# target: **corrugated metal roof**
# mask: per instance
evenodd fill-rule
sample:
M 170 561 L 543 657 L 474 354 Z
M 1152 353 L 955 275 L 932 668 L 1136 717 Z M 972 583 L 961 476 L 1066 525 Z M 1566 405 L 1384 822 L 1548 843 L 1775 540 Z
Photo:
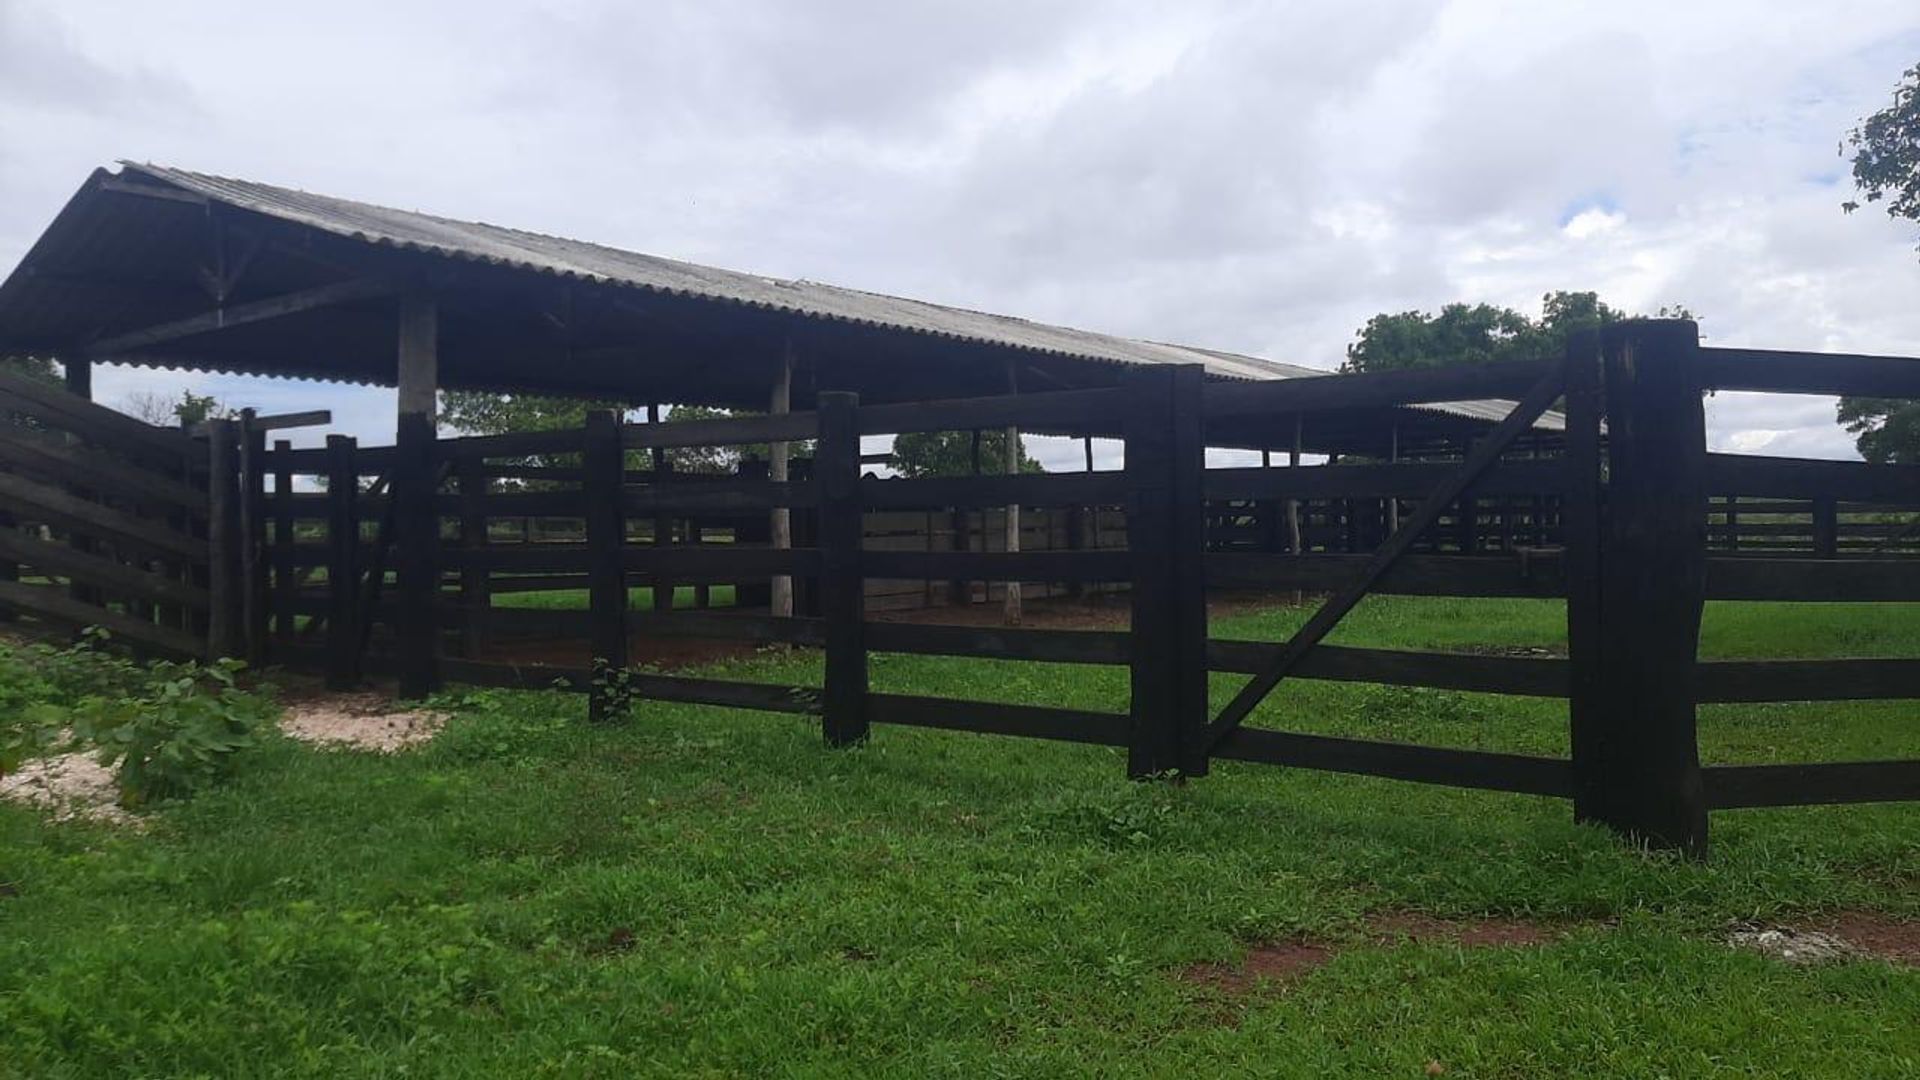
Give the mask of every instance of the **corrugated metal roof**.
M 1126 364 L 1201 364 L 1212 377 L 1260 381 L 1332 375 L 1327 371 L 1223 351 L 1138 340 L 842 287 L 742 273 L 484 223 L 469 222 L 170 167 L 122 161 L 123 168 L 218 202 L 351 240 L 546 275 L 745 306 L 797 315 L 1092 361 Z M 1414 406 L 1423 410 L 1497 423 L 1512 408 L 1511 401 L 1473 401 Z M 1535 427 L 1562 431 L 1562 418 L 1550 412 Z
M 732 303 L 814 317 L 1087 359 L 1134 364 L 1202 364 L 1214 376 L 1260 380 L 1327 374 L 1321 371 L 1237 354 L 1137 340 L 1038 323 L 1022 319 L 801 280 L 785 280 L 710 267 L 494 225 L 462 221 L 168 167 L 124 162 L 126 167 L 220 202 L 347 238 L 562 277 Z

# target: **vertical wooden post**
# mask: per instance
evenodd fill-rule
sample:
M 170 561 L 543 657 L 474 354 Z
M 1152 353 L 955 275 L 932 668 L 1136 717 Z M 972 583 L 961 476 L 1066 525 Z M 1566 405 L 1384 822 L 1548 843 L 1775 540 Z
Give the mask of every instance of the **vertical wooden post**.
M 794 349 L 790 341 L 784 343 L 771 390 L 769 412 L 773 415 L 785 415 L 790 412 Z M 791 617 L 794 613 L 793 579 L 791 575 L 775 575 L 770 580 L 769 613 L 776 617 Z M 792 517 L 790 508 L 783 506 L 770 509 L 770 546 L 776 550 L 789 550 L 792 546 Z M 770 442 L 769 447 L 768 480 L 783 485 L 789 481 L 789 445 L 785 440 Z
M 1296 555 L 1303 554 L 1300 512 L 1300 501 L 1296 498 L 1289 498 L 1286 503 L 1286 512 L 1289 541 L 1289 553 Z M 1289 449 L 1288 468 L 1297 468 L 1301 466 L 1303 439 L 1303 416 L 1295 413 L 1291 445 Z
M 674 606 L 675 584 L 666 578 L 657 563 L 652 575 L 653 581 L 651 592 L 654 614 L 669 614 Z M 665 497 L 672 470 L 666 447 L 652 447 L 650 458 L 655 492 Z M 663 510 L 656 513 L 652 520 L 653 547 L 661 551 L 674 544 L 674 519 L 672 514 Z M 656 424 L 662 422 L 662 414 L 657 402 L 647 406 L 648 424 Z
M 1734 495 L 1728 495 L 1725 500 L 1725 549 L 1731 552 L 1737 552 L 1739 548 L 1739 520 L 1738 497 Z
M 1199 368 L 1145 367 L 1127 372 L 1128 397 L 1121 422 L 1126 442 L 1127 529 L 1131 571 L 1129 648 L 1131 733 L 1128 761 L 1128 776 L 1141 780 L 1176 769 L 1193 776 L 1206 771 L 1203 737 L 1206 701 L 1204 592 L 1200 577 L 1204 539 L 1204 504 L 1201 489 L 1204 454 L 1200 424 Z
M 209 658 L 231 657 L 241 654 L 241 594 L 245 585 L 240 562 L 238 496 L 237 425 L 233 420 L 220 419 L 208 421 L 209 473 L 209 618 L 207 651 Z
M 394 601 L 398 690 L 401 698 L 421 698 L 437 687 L 438 623 L 438 486 L 435 459 L 438 352 L 438 312 L 436 300 L 425 294 L 411 294 L 401 299 L 398 326 L 398 414 L 390 496 L 393 508 L 396 585 Z
M 396 663 L 400 698 L 422 698 L 436 689 L 439 645 L 438 515 L 434 432 L 432 417 L 417 413 L 399 414 L 391 486 L 396 578 L 393 625 L 396 638 Z
M 358 572 L 360 537 L 358 514 L 358 470 L 355 438 L 331 434 L 327 438 L 327 540 L 329 557 L 327 566 L 326 681 L 329 689 L 342 690 L 354 688 L 360 681 L 360 639 L 358 623 Z
M 478 560 L 489 544 L 485 499 L 489 491 L 484 459 L 477 456 L 466 456 L 459 459 L 455 466 L 459 497 L 461 546 L 466 557 L 459 572 L 462 609 L 462 654 L 470 660 L 479 657 L 485 650 L 491 611 L 490 570 Z
M 628 595 L 623 554 L 625 525 L 622 506 L 624 458 L 618 414 L 597 410 L 587 414 L 582 477 L 587 506 L 586 531 L 589 565 L 590 617 L 590 645 L 597 676 L 610 677 L 626 669 L 628 661 L 626 620 Z M 626 705 L 625 696 L 597 679 L 590 695 L 590 720 L 602 721 L 620 718 Z
M 1608 435 L 1608 490 L 1601 532 L 1599 603 L 1599 725 L 1584 750 L 1597 753 L 1600 793 L 1592 817 L 1644 844 L 1704 858 L 1708 847 L 1707 813 L 1697 748 L 1694 682 L 1706 569 L 1705 436 L 1696 324 L 1688 320 L 1635 320 L 1604 328 L 1601 339 Z
M 1567 471 L 1561 534 L 1568 592 L 1566 610 L 1570 670 L 1569 715 L 1575 818 L 1580 821 L 1604 821 L 1606 809 L 1606 733 L 1605 668 L 1602 661 L 1601 582 L 1602 419 L 1605 403 L 1602 388 L 1600 335 L 1597 330 L 1572 334 L 1565 350 L 1565 466 Z
M 839 747 L 858 743 L 867 736 L 866 704 L 868 672 L 864 635 L 864 584 L 861 554 L 863 528 L 860 495 L 860 440 L 857 421 L 858 395 L 844 392 L 823 392 L 818 395 L 819 438 L 813 470 L 820 501 L 818 540 L 821 563 L 820 593 L 822 614 L 826 624 L 823 729 L 828 746 Z
M 274 482 L 273 515 L 274 520 L 273 543 L 271 550 L 273 627 L 275 648 L 283 652 L 294 643 L 298 586 L 294 549 L 296 518 L 293 497 L 292 446 L 289 440 L 275 440 L 272 461 Z
M 1009 626 L 1018 626 L 1023 619 L 1022 583 L 1017 580 L 1009 580 L 1003 584 L 1003 622 Z M 1004 428 L 1003 473 L 1010 476 L 1018 474 L 1022 449 L 1020 431 L 1017 425 L 1009 425 Z M 1016 500 L 1005 505 L 1005 525 L 1004 548 L 1007 553 L 1018 553 L 1021 549 L 1021 507 Z M 1016 364 L 1010 360 L 1007 367 L 1008 395 L 1017 395 L 1019 391 Z
M 1837 498 L 1830 494 L 1816 496 L 1812 506 L 1813 544 L 1816 557 L 1826 559 L 1836 558 L 1838 554 L 1838 539 Z
M 265 433 L 255 426 L 256 412 L 252 409 L 242 410 L 237 431 L 239 459 L 239 523 L 241 582 L 241 629 L 246 660 L 253 665 L 263 664 L 268 654 L 269 612 L 269 582 L 266 549 L 268 523 L 266 508 L 265 475 Z

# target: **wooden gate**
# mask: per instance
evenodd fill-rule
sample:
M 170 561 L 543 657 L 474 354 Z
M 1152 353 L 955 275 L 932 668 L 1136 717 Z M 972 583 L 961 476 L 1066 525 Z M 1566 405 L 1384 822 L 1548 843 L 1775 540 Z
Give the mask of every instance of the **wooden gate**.
M 179 431 L 146 424 L 53 386 L 17 374 L 0 374 L 0 609 L 2 618 L 28 629 L 75 629 L 94 626 L 142 652 L 178 657 L 203 657 L 210 618 L 208 444 Z

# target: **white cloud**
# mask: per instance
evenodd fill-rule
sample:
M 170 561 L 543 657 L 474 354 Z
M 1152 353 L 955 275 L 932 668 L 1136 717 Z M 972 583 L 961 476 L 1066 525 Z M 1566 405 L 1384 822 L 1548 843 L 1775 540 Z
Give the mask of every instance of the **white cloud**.
M 1369 315 L 1479 299 L 1533 310 L 1547 290 L 1589 288 L 1638 311 L 1684 302 L 1716 344 L 1920 354 L 1920 269 L 1914 230 L 1870 212 L 1845 217 L 1837 140 L 1920 56 L 1920 12 L 1907 0 L 1816 5 L 1441 2 L 1263 4 L 1251 0 L 896 4 L 580 0 L 538 8 L 476 0 L 454 17 L 426 0 L 339 0 L 324 13 L 278 5 L 128 5 L 100 0 L 0 0 L 0 268 L 13 264 L 89 169 L 121 156 L 157 160 L 748 269 L 870 288 L 1140 336 L 1234 349 L 1330 368 Z M 1757 395 L 1720 395 L 1709 406 L 1717 446 L 1764 444 L 1770 452 L 1847 453 L 1829 401 L 1781 405 Z M 312 392 L 372 437 L 391 413 L 380 394 L 334 388 Z M 137 372 L 101 377 L 102 390 L 160 382 L 267 395 L 286 387 Z

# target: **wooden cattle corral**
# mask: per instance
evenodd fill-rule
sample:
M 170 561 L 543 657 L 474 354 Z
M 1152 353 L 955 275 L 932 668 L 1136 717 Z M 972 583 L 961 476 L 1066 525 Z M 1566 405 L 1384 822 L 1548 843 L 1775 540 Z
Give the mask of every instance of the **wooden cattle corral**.
M 830 744 L 857 743 L 874 724 L 904 724 L 1124 746 L 1130 774 L 1204 776 L 1215 758 L 1271 763 L 1572 799 L 1575 814 L 1651 844 L 1704 854 L 1710 809 L 1920 798 L 1920 761 L 1701 767 L 1694 710 L 1702 702 L 1920 697 L 1920 659 L 1699 662 L 1696 643 L 1706 599 L 1920 601 L 1920 468 L 1708 453 L 1701 399 L 1711 389 L 1920 398 L 1920 360 L 1702 348 L 1692 322 L 1638 320 L 1575 339 L 1563 357 L 1346 377 L 1213 349 L 1134 340 L 806 281 L 788 281 L 154 165 L 92 174 L 0 288 L 0 354 L 57 358 L 72 389 L 0 381 L 1 606 L 27 625 L 101 625 L 153 653 L 241 656 L 324 671 L 338 687 L 387 672 L 412 696 L 448 681 L 588 691 L 600 720 L 652 698 L 817 715 Z M 1273 687 L 1304 677 L 1567 699 L 1569 759 L 1380 743 L 1248 727 Z M 155 430 L 83 401 L 95 363 L 393 386 L 399 408 L 392 445 L 292 448 L 256 416 L 188 432 Z M 1369 593 L 1564 598 L 1569 656 L 1512 657 L 1331 647 L 1323 638 Z M 878 650 L 1128 667 L 1129 709 L 1105 713 L 871 692 L 866 658 Z M 868 439 L 930 431 L 1054 435 L 1089 440 L 1086 471 L 1021 475 L 1014 453 L 960 476 L 894 480 L 863 474 Z M 824 650 L 821 686 L 781 687 L 628 670 L 638 641 L 705 640 L 796 643 Z M 618 403 L 577 430 L 440 438 L 437 395 L 462 389 Z M 1228 588 L 1325 597 L 1292 641 L 1248 644 L 1209 637 L 1206 595 Z M 1051 590 L 1125 596 L 1126 631 L 1019 627 L 1020 600 Z M 1008 625 L 872 625 L 870 610 L 997 599 Z M 666 450 L 680 447 L 765 446 L 766 459 L 725 477 L 674 473 Z M 623 424 L 624 413 L 670 402 L 763 413 L 680 423 Z M 573 587 L 590 594 L 585 611 L 515 609 L 506 593 Z M 577 641 L 575 665 L 504 663 L 514 643 Z M 1250 675 L 1220 711 L 1209 708 L 1210 676 Z M 1094 469 L 1093 437 L 1124 442 L 1124 467 Z M 1207 467 L 1209 448 L 1256 452 L 1259 466 Z M 695 607 L 674 609 L 674 588 L 691 588 Z
M 361 448 L 337 436 L 324 451 L 269 449 L 249 473 L 229 454 L 230 506 L 260 508 L 234 531 L 263 537 L 269 579 L 215 573 L 271 614 L 268 655 L 347 685 L 386 672 L 416 695 L 445 682 L 589 692 L 598 718 L 655 699 L 818 715 L 830 743 L 858 742 L 874 724 L 899 724 L 1126 746 L 1131 775 L 1202 774 L 1220 758 L 1569 798 L 1577 814 L 1652 844 L 1704 855 L 1710 809 L 1920 798 L 1920 761 L 1701 767 L 1693 718 L 1698 703 L 1920 697 L 1920 659 L 1697 661 L 1700 614 L 1706 599 L 1920 601 L 1920 560 L 1884 551 L 1724 551 L 1710 540 L 1711 511 L 1729 499 L 1832 500 L 1901 506 L 1920 501 L 1920 468 L 1707 453 L 1700 400 L 1708 388 L 1920 394 L 1920 361 L 1701 349 L 1692 323 L 1653 320 L 1578 338 L 1566 356 L 1541 362 L 1272 384 L 1213 393 L 1195 369 L 1144 369 L 1114 388 L 900 406 L 863 406 L 853 394 L 824 394 L 813 412 L 679 424 L 624 424 L 606 412 L 580 430 L 475 438 L 405 438 L 395 447 Z M 1394 744 L 1255 728 L 1244 723 L 1267 692 L 1286 678 L 1335 679 L 1567 699 L 1574 751 L 1569 759 Z M 1462 461 L 1208 469 L 1205 430 L 1216 415 L 1468 395 L 1506 395 L 1519 404 Z M 1092 410 L 1122 418 L 1125 467 L 1093 472 L 883 480 L 861 473 L 860 437 L 1039 418 L 1064 425 Z M 1320 638 L 1370 592 L 1423 595 L 1565 597 L 1570 655 L 1515 657 L 1326 646 Z M 876 651 L 1128 666 L 1131 708 L 1116 714 L 880 693 L 867 689 L 866 656 Z M 863 585 L 867 580 L 1009 582 L 1118 589 L 1130 611 L 1125 631 L 889 623 L 876 635 Z M 876 542 L 861 526 L 867 515 L 1009 506 L 1100 509 L 1124 522 L 1124 545 L 1056 551 L 958 551 Z M 1374 505 L 1393 498 L 1400 525 L 1371 552 L 1256 550 L 1208 541 L 1226 506 L 1298 498 Z M 632 671 L 617 701 L 603 689 L 645 638 L 783 642 L 824 650 L 823 685 L 794 687 Z M 670 479 L 627 468 L 637 450 L 766 440 L 817 439 L 804 479 Z M 1327 599 L 1290 642 L 1259 643 L 1208 638 L 1206 594 L 1225 589 L 1301 590 Z M 632 586 L 742 583 L 790 574 L 816 606 L 789 617 L 751 606 L 633 610 Z M 1473 542 L 1461 530 L 1462 504 L 1500 502 L 1555 507 L 1549 544 Z M 654 531 L 660 519 L 762 521 L 772 507 L 791 509 L 808 543 L 784 550 L 735 534 L 692 545 L 683 530 Z M 530 665 L 490 661 L 480 641 L 496 633 L 575 638 L 594 665 Z M 513 610 L 490 602 L 501 585 L 555 575 L 588 583 L 587 610 Z M 488 459 L 568 454 L 580 464 L 543 475 L 549 490 L 510 490 L 485 481 Z M 1565 398 L 1568 450 L 1550 459 L 1510 449 L 1532 413 Z M 489 522 L 532 516 L 580 519 L 582 530 L 563 539 L 505 542 Z M 1208 709 L 1208 677 L 1220 673 L 1252 675 L 1225 710 Z M 427 491 L 414 526 L 402 527 L 388 485 Z M 302 494 L 300 475 L 326 476 L 326 493 Z

